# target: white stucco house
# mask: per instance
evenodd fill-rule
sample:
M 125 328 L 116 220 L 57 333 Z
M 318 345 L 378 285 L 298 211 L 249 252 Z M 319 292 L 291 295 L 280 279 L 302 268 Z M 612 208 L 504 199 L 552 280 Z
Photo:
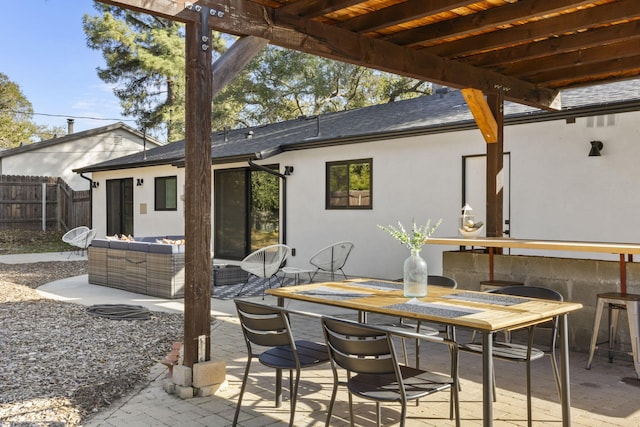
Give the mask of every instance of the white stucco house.
M 75 173 L 73 169 L 86 165 L 120 157 L 158 147 L 162 145 L 159 141 L 144 135 L 139 131 L 128 126 L 121 122 L 97 128 L 73 133 L 73 119 L 68 119 L 68 135 L 0 151 L 0 175 L 44 176 L 61 177 L 74 191 L 89 190 L 90 181 Z
M 296 249 L 288 264 L 307 268 L 309 257 L 322 246 L 348 239 L 356 244 L 345 270 L 349 275 L 396 279 L 402 276 L 402 262 L 409 252 L 376 226 L 443 218 L 436 236 L 456 236 L 461 207 L 468 202 L 474 209 L 476 220 L 483 220 L 485 197 L 485 143 L 460 92 L 444 88 L 432 95 L 406 101 L 212 134 L 213 205 L 212 210 L 212 249 L 217 260 L 237 261 L 255 248 L 277 239 Z M 638 184 L 640 180 L 640 80 L 629 81 L 562 92 L 563 110 L 554 112 L 537 110 L 510 102 L 505 105 L 504 219 L 511 237 L 526 238 L 593 241 L 640 241 L 640 227 L 636 226 L 640 203 Z M 90 174 L 98 186 L 93 189 L 93 223 L 100 237 L 118 232 L 140 236 L 176 235 L 184 233 L 184 142 L 175 142 L 158 148 L 75 169 L 77 173 Z M 441 252 L 455 248 L 427 246 L 422 250 L 432 274 L 441 273 Z M 276 196 L 269 202 L 266 192 L 258 192 L 266 178 Z M 599 156 L 589 156 L 593 140 L 603 143 Z M 358 190 L 346 197 L 345 189 Z M 264 172 L 266 166 L 278 174 Z

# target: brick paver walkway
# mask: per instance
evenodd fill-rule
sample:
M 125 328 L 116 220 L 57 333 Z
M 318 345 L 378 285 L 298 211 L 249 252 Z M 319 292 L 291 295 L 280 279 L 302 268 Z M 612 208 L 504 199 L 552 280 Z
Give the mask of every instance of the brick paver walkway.
M 164 391 L 161 385 L 167 369 L 159 364 L 153 368 L 147 386 L 116 403 L 108 410 L 98 414 L 85 426 L 126 427 L 149 426 L 202 426 L 219 427 L 231 425 L 246 361 L 246 350 L 232 303 L 213 300 L 212 309 L 220 313 L 212 331 L 212 357 L 227 363 L 227 386 L 211 397 L 199 397 L 183 400 Z M 586 353 L 571 353 L 572 425 L 593 427 L 605 425 L 616 426 L 640 426 L 640 381 L 636 380 L 630 358 L 620 357 L 610 364 L 605 352 L 597 354 L 591 371 L 585 369 Z M 273 402 L 274 372 L 255 362 L 243 402 L 239 425 L 243 427 L 274 426 L 287 426 L 289 416 L 288 381 L 285 381 L 284 404 L 276 409 Z M 497 401 L 494 405 L 495 426 L 526 426 L 526 412 L 524 364 L 496 361 Z M 324 426 L 332 384 L 332 375 L 328 365 L 322 368 L 303 371 L 296 414 L 296 426 Z M 561 426 L 561 410 L 549 359 L 534 361 L 533 396 L 534 425 Z M 480 356 L 462 353 L 460 361 L 461 386 L 460 403 L 463 426 L 481 425 L 482 419 Z M 436 426 L 455 425 L 449 418 L 448 393 L 441 393 L 420 401 L 419 406 L 409 404 L 407 426 Z M 293 321 L 297 336 L 321 340 L 321 332 L 317 320 L 295 317 Z M 373 403 L 355 399 L 356 425 L 363 426 L 375 426 L 375 407 Z M 346 393 L 343 389 L 339 394 L 331 426 L 349 426 Z M 423 346 L 423 362 L 446 365 L 447 353 L 435 351 L 429 346 Z M 399 413 L 397 405 L 383 405 L 383 425 L 396 425 Z M 314 306 L 295 303 L 295 308 L 308 310 Z M 458 331 L 459 339 L 465 336 L 465 331 Z M 267 296 L 266 301 L 273 304 L 274 300 Z M 426 358 L 433 353 L 431 361 Z

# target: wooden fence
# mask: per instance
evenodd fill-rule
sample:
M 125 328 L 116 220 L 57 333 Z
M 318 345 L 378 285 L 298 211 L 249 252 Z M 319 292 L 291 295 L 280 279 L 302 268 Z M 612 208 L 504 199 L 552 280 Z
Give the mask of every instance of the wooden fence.
M 0 175 L 0 229 L 54 230 L 65 231 L 81 225 L 91 226 L 91 197 L 90 190 L 82 191 L 73 191 L 62 179 L 55 177 L 43 177 Z

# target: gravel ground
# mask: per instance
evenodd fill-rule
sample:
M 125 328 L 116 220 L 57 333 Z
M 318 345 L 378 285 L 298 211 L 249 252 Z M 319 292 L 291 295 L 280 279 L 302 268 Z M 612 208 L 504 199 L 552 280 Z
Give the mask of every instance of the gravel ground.
M 0 366 L 0 425 L 63 427 L 80 426 L 88 417 L 106 407 L 138 386 L 146 383 L 149 368 L 169 352 L 173 342 L 183 340 L 183 314 L 153 312 L 150 320 L 113 320 L 88 314 L 84 306 L 47 299 L 40 296 L 35 290 L 40 285 L 63 278 L 86 274 L 87 263 L 79 261 L 7 265 L 0 263 L 0 349 L 4 356 Z

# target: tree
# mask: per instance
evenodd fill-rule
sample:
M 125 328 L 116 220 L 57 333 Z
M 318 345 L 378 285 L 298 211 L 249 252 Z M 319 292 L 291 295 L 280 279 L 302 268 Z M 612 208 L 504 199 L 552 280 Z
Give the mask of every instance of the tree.
M 212 129 L 233 128 L 263 124 L 290 119 L 303 115 L 313 115 L 377 104 L 420 95 L 430 91 L 431 84 L 272 46 L 268 46 L 213 100 Z M 98 70 L 99 77 L 106 82 L 118 84 L 115 94 L 120 99 L 124 115 L 136 117 L 139 126 L 152 130 L 166 129 L 169 143 L 184 136 L 184 26 L 172 21 L 117 8 L 113 6 L 95 3 L 99 16 L 91 17 L 85 14 L 83 21 L 89 47 L 101 50 L 106 61 L 106 67 Z M 231 37 L 214 32 L 211 43 L 215 60 L 226 48 L 226 43 L 233 41 Z
M 242 75 L 229 85 L 216 100 L 218 105 L 230 102 L 243 106 L 236 112 L 238 124 L 248 126 L 268 123 L 291 119 L 303 115 L 314 115 L 369 106 L 430 93 L 430 84 L 412 79 L 398 76 L 363 67 L 331 60 L 295 51 L 269 46 L 263 53 L 249 64 Z M 222 119 L 223 115 L 215 116 L 220 110 L 214 108 L 214 121 Z
M 31 104 L 24 95 L 17 84 L 9 80 L 7 75 L 0 73 L 0 148 L 10 148 L 18 146 L 23 143 L 31 142 L 32 137 L 36 130 L 36 126 L 31 119 L 33 113 L 33 109 Z
M 136 118 L 138 126 L 152 130 L 164 129 L 168 140 L 172 141 L 184 136 L 184 88 L 185 76 L 184 53 L 184 25 L 173 21 L 94 2 L 94 7 L 100 12 L 99 16 L 92 17 L 87 15 L 83 17 L 84 30 L 88 37 L 87 44 L 94 49 L 101 50 L 106 62 L 106 68 L 98 68 L 98 76 L 107 83 L 114 83 L 118 85 L 114 92 L 120 100 L 124 115 Z M 210 43 L 216 51 L 224 47 L 218 36 Z

